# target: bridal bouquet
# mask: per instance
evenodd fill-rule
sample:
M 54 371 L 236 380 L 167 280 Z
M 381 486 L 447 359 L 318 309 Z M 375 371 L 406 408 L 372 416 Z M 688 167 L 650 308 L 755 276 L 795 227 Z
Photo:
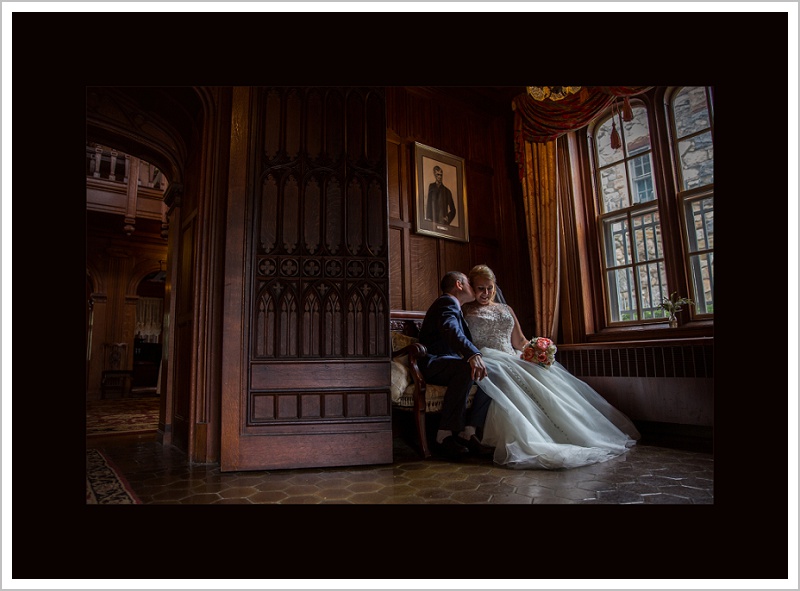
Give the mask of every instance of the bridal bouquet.
M 521 358 L 532 363 L 537 363 L 543 367 L 548 369 L 555 362 L 555 355 L 557 348 L 551 339 L 544 337 L 533 337 L 523 348 Z

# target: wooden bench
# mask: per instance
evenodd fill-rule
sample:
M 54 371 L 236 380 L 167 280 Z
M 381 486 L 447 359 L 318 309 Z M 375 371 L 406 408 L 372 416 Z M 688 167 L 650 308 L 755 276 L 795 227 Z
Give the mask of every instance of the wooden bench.
M 425 312 L 393 311 L 390 320 L 392 355 L 392 382 L 391 391 L 393 410 L 411 413 L 415 427 L 418 450 L 422 457 L 428 459 L 431 455 L 428 443 L 426 423 L 426 415 L 441 412 L 443 399 L 446 387 L 427 383 L 419 370 L 418 360 L 428 354 L 426 347 L 418 342 L 419 332 Z M 477 386 L 473 387 L 467 400 L 470 407 Z

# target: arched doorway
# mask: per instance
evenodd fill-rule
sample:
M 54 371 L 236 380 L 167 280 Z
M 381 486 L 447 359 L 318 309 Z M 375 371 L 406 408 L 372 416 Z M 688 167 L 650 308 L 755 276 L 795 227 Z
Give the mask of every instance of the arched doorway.
M 155 441 L 162 415 L 160 374 L 163 339 L 168 316 L 164 314 L 165 282 L 168 259 L 168 235 L 164 235 L 161 220 L 138 220 L 132 233 L 125 233 L 123 216 L 101 211 L 87 203 L 87 289 L 86 417 L 87 435 L 96 445 L 98 436 L 137 436 L 131 443 L 147 438 Z
M 219 96 L 224 103 L 226 91 L 191 87 L 160 88 L 90 87 L 87 91 L 87 142 L 108 146 L 156 166 L 169 181 L 163 199 L 167 212 L 166 253 L 158 257 L 166 274 L 164 305 L 168 329 L 160 338 L 165 361 L 161 368 L 161 410 L 158 435 L 161 443 L 174 445 L 189 453 L 190 461 L 205 462 L 218 460 L 219 454 L 219 368 L 221 364 L 220 336 L 222 296 L 221 269 L 217 263 L 224 248 L 225 166 L 219 166 L 218 156 L 209 157 L 209 145 L 223 157 L 230 129 L 215 125 L 218 109 L 230 117 L 229 108 L 215 103 Z M 134 365 L 136 304 L 143 296 L 137 292 L 146 272 L 137 276 L 135 284 L 123 279 L 108 292 L 124 289 L 126 301 L 119 307 L 126 311 L 109 317 L 115 322 L 131 328 L 122 337 L 130 340 L 129 368 Z M 136 263 L 135 257 L 123 247 L 108 253 L 119 267 Z M 135 237 L 145 223 L 138 218 L 132 224 L 126 214 L 124 230 Z M 191 187 L 184 194 L 184 177 L 191 176 Z

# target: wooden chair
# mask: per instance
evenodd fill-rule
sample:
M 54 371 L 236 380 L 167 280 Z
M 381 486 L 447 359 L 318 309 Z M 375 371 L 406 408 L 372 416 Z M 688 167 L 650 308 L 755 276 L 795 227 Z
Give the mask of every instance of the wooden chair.
M 102 372 L 101 383 L 101 398 L 105 399 L 108 398 L 127 397 L 131 392 L 131 380 L 132 372 L 129 370 L 106 370 Z
M 415 427 L 418 450 L 424 459 L 431 457 L 427 436 L 426 415 L 441 412 L 446 387 L 427 383 L 418 367 L 418 360 L 428 354 L 426 347 L 417 341 L 422 318 L 419 318 L 399 318 L 391 320 L 392 358 L 392 403 L 395 410 L 411 413 Z M 467 406 L 471 406 L 477 386 L 473 386 L 469 396 Z

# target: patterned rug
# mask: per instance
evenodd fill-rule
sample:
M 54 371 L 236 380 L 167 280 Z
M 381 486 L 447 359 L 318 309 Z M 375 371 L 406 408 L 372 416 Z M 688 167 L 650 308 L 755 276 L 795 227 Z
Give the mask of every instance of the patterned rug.
M 141 504 L 141 500 L 136 495 L 128 483 L 109 459 L 103 453 L 96 449 L 87 449 L 86 504 Z
M 86 429 L 87 435 L 148 432 L 156 430 L 158 426 L 160 397 L 155 397 L 91 400 L 86 402 Z

